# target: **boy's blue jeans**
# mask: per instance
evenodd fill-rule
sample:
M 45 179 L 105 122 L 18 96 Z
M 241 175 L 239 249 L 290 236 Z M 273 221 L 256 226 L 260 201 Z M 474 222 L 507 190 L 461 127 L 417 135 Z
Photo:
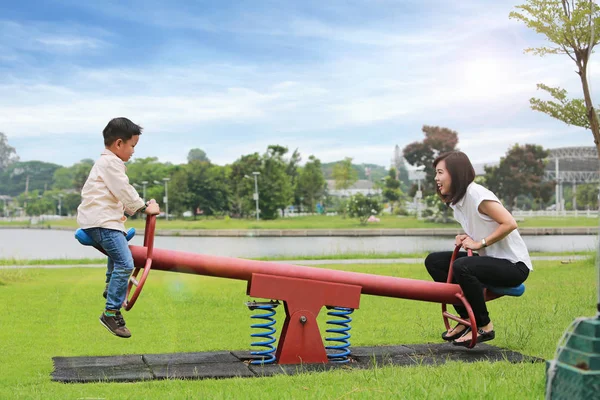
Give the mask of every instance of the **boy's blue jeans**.
M 120 310 L 125 299 L 129 278 L 134 268 L 134 262 L 124 233 L 121 231 L 103 228 L 89 228 L 84 231 L 107 253 L 108 257 L 106 277 L 106 282 L 108 286 L 106 306 L 106 310 Z

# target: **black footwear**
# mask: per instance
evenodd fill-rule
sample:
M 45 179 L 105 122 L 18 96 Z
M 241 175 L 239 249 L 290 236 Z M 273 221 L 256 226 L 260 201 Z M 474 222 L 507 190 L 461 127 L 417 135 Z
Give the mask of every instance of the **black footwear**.
M 465 334 L 465 333 L 470 331 L 470 327 L 464 327 L 467 329 L 464 329 L 459 332 L 455 333 L 451 335 L 448 335 L 448 331 L 443 332 L 441 336 L 443 340 L 449 341 L 453 341 L 453 340 L 458 338 Z M 459 326 L 465 326 L 461 324 L 458 324 L 454 329 L 454 330 Z
M 107 283 L 104 290 L 103 295 L 104 298 L 107 299 L 108 288 L 109 284 Z
M 116 311 L 115 316 L 107 316 L 104 311 L 100 317 L 100 321 L 102 325 L 108 329 L 111 333 L 119 337 L 128 338 L 131 336 L 131 332 L 127 328 L 123 317 L 120 311 Z
M 486 332 L 479 328 L 477 332 L 477 338 L 476 343 L 479 343 L 492 340 L 495 338 L 495 331 L 493 330 Z M 469 340 L 458 342 L 455 339 L 452 343 L 457 346 L 462 346 L 467 347 L 471 344 L 471 340 Z

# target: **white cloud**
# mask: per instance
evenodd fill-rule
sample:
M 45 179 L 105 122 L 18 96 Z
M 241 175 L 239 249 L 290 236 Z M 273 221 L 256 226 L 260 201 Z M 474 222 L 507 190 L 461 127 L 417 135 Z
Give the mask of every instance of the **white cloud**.
M 46 37 L 39 37 L 34 40 L 51 48 L 47 51 L 55 51 L 58 49 L 63 49 L 67 51 L 76 51 L 87 48 L 94 49 L 98 48 L 106 44 L 106 42 L 97 39 L 86 37 L 60 36 L 50 36 Z
M 170 7 L 166 10 L 153 1 L 132 15 L 125 4 L 106 6 L 108 16 L 128 19 L 131 24 L 149 24 L 162 33 L 165 43 L 151 62 L 89 67 L 81 59 L 38 65 L 35 56 L 95 52 L 109 56 L 118 46 L 119 32 L 78 25 L 0 21 L 0 62 L 18 59 L 26 68 L 11 68 L 0 86 L 0 129 L 11 138 L 22 139 L 75 134 L 94 138 L 110 118 L 123 115 L 145 126 L 147 130 L 165 138 L 148 149 L 167 161 L 184 161 L 189 149 L 168 147 L 167 134 L 176 134 L 209 149 L 215 162 L 229 162 L 253 150 L 263 152 L 268 144 L 279 143 L 292 148 L 299 147 L 304 155 L 313 153 L 325 162 L 349 156 L 360 162 L 387 164 L 396 143 L 402 146 L 421 138 L 420 125 L 443 125 L 459 131 L 461 148 L 492 157 L 502 155 L 513 142 L 549 141 L 546 133 L 566 130 L 560 122 L 548 128 L 528 130 L 533 121 L 546 121 L 550 118 L 529 110 L 529 97 L 544 94 L 535 91 L 536 82 L 565 87 L 573 97 L 582 91 L 571 60 L 560 56 L 541 58 L 521 54 L 530 37 L 523 27 L 508 19 L 509 3 L 482 5 L 473 1 L 439 10 L 429 1 L 431 18 L 409 27 L 367 20 L 361 25 L 305 13 L 253 11 L 215 19 Z M 230 56 L 235 50 L 215 42 L 210 57 L 187 58 L 191 48 L 178 52 L 179 37 L 169 40 L 170 31 L 190 29 L 214 33 L 228 33 L 230 41 L 282 38 L 282 42 L 300 50 L 289 56 L 283 48 L 273 47 L 273 56 L 249 54 Z M 600 76 L 600 64 L 590 63 L 590 77 Z
M 0 48 L 14 53 L 25 52 L 32 54 L 37 53 L 77 53 L 95 50 L 108 46 L 108 43 L 102 37 L 110 36 L 105 30 L 85 27 L 75 24 L 59 24 L 36 22 L 18 22 L 0 19 Z

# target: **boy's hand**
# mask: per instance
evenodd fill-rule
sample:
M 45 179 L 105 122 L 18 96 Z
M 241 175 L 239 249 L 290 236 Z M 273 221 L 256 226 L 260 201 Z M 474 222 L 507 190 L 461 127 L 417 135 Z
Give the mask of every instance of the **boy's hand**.
M 148 201 L 146 210 L 143 212 L 148 215 L 156 215 L 160 214 L 160 209 L 158 204 L 154 199 L 150 199 L 152 200 Z

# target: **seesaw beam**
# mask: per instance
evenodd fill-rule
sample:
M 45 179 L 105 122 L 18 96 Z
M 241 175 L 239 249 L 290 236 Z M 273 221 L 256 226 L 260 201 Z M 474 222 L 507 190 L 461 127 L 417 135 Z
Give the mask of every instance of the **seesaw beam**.
M 273 262 L 242 259 L 160 249 L 154 248 L 152 270 L 157 270 L 250 281 L 253 274 L 259 274 L 313 280 L 359 286 L 363 294 L 407 299 L 439 303 L 459 304 L 456 295 L 461 293 L 460 285 L 403 278 L 302 266 Z M 146 259 L 146 248 L 138 246 L 130 246 L 136 267 L 143 267 Z

